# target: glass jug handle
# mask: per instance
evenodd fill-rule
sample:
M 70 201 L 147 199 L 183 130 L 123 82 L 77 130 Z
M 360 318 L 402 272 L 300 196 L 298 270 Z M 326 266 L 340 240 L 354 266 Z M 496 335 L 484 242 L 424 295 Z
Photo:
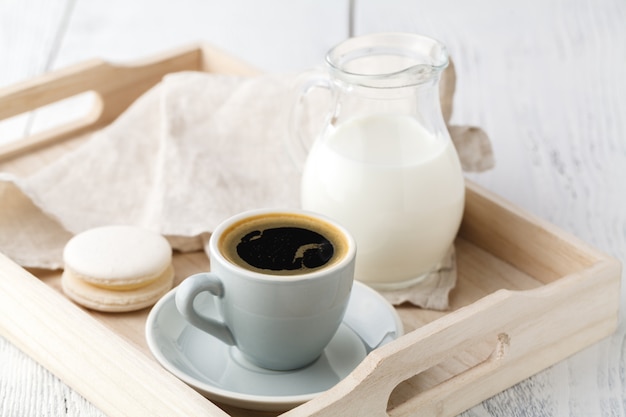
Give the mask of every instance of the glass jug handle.
M 316 137 L 322 131 L 324 124 L 318 126 L 314 133 L 310 126 L 316 110 L 319 103 L 314 103 L 310 94 L 315 89 L 325 89 L 329 91 L 332 97 L 333 90 L 331 80 L 325 71 L 319 70 L 311 70 L 296 77 L 294 85 L 294 95 L 291 108 L 289 113 L 287 141 L 287 148 L 293 162 L 299 171 L 302 171 L 309 151 Z M 305 120 L 304 114 L 307 109 L 309 103 L 308 120 Z M 321 119 L 319 123 L 325 123 L 325 119 Z M 307 121 L 309 124 L 309 128 L 305 129 Z M 326 109 L 324 115 L 329 113 Z

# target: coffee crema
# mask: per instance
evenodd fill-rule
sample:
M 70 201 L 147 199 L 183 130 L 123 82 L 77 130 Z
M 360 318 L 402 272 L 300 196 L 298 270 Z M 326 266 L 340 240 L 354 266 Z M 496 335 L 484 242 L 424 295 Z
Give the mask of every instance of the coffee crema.
M 329 266 L 344 258 L 348 250 L 348 243 L 342 232 L 326 221 L 304 215 L 289 213 L 270 213 L 244 219 L 228 227 L 223 233 L 218 243 L 218 248 L 227 260 L 236 265 L 245 269 L 270 275 L 299 275 L 314 272 Z

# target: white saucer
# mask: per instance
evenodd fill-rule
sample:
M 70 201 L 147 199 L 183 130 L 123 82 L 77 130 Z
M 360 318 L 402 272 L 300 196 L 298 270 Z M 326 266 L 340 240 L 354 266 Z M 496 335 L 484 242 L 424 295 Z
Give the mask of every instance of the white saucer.
M 163 297 L 153 308 L 149 314 L 146 325 L 146 337 L 150 350 L 163 367 L 208 398 L 226 404 L 249 409 L 280 411 L 288 409 L 307 401 L 333 386 L 351 372 L 373 348 L 386 344 L 403 334 L 403 326 L 395 310 L 380 294 L 363 284 L 355 281 L 344 322 L 319 359 L 307 367 L 291 371 L 272 371 L 257 367 L 243 359 L 236 348 L 228 346 L 206 333 L 188 324 L 176 309 L 174 301 L 175 289 Z M 212 316 L 217 315 L 213 297 L 201 294 L 198 298 L 205 315 Z

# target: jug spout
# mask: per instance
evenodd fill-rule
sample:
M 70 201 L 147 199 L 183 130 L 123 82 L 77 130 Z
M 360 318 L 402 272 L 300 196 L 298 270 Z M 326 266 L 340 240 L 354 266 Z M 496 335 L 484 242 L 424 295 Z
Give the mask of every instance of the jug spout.
M 398 88 L 418 85 L 438 79 L 441 72 L 448 66 L 449 60 L 447 49 L 444 44 L 432 38 L 415 34 L 405 33 L 378 33 L 348 39 L 329 51 L 326 58 L 332 77 L 348 84 L 374 88 Z

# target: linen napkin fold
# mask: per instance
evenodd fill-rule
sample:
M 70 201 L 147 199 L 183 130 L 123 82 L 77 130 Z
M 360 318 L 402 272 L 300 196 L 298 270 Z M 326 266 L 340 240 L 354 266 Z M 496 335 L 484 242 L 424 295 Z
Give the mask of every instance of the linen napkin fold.
M 224 219 L 244 210 L 261 207 L 298 207 L 300 172 L 287 151 L 289 103 L 293 101 L 293 77 L 281 75 L 263 75 L 255 77 L 242 77 L 194 72 L 183 72 L 169 75 L 141 97 L 107 128 L 95 133 L 81 146 L 31 175 L 23 178 L 0 172 L 0 250 L 23 266 L 56 269 L 62 267 L 62 248 L 72 235 L 94 227 L 110 224 L 132 224 L 158 231 L 167 237 L 175 249 L 185 251 L 203 249 L 212 230 Z M 480 129 L 459 127 L 452 136 L 459 152 L 465 170 L 485 170 L 493 164 L 489 140 Z M 440 302 L 454 285 L 456 274 L 437 273 L 436 285 L 428 291 L 416 287 L 405 291 L 403 297 L 393 293 L 390 300 L 411 302 L 422 307 L 443 309 L 448 304 Z M 309 114 L 304 116 L 304 124 L 320 115 Z

